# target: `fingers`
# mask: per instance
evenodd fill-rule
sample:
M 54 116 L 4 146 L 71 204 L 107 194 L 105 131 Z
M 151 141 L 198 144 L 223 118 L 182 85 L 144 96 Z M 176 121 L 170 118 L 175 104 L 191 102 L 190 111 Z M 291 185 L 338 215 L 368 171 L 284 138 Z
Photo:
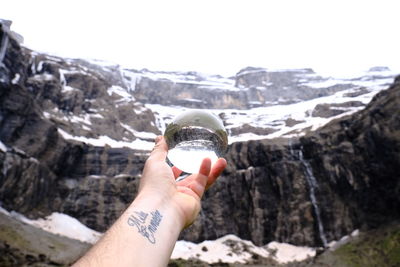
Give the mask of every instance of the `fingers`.
M 226 160 L 223 158 L 219 158 L 213 165 L 208 178 L 206 186 L 206 190 L 213 184 L 223 171 L 226 168 L 227 164 Z
M 192 176 L 193 178 L 191 182 L 187 185 L 193 192 L 201 198 L 204 192 L 211 169 L 211 160 L 208 158 L 203 159 L 203 160 L 199 170 L 199 173 Z
M 168 146 L 163 136 L 157 136 L 157 137 L 155 141 L 155 145 L 149 157 L 149 159 L 160 161 L 165 161 L 168 151 Z
M 204 193 L 204 191 L 208 189 L 216 180 L 225 168 L 227 165 L 226 159 L 222 158 L 218 159 L 211 168 L 211 159 L 205 158 L 202 163 L 198 174 L 193 174 L 183 180 L 178 182 L 177 185 L 190 188 L 198 196 L 201 198 Z
M 201 165 L 199 170 L 199 174 L 201 174 L 205 176 L 208 176 L 210 172 L 211 168 L 211 160 L 208 158 L 204 158 Z

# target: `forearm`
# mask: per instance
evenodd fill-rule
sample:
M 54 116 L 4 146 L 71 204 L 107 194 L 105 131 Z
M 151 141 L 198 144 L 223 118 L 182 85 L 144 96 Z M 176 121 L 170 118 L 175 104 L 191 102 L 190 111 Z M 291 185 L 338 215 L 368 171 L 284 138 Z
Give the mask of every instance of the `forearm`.
M 146 194 L 146 196 L 139 195 L 123 214 L 105 234 L 99 242 L 82 258 L 74 266 L 166 266 L 168 262 L 177 239 L 184 225 L 181 216 L 177 213 L 177 209 L 170 203 L 165 203 L 165 200 L 153 195 Z
M 135 200 L 92 249 L 75 264 L 75 266 L 114 266 L 118 267 L 127 266 L 151 267 L 166 266 L 181 230 L 194 221 L 200 210 L 200 201 L 205 189 L 213 183 L 227 165 L 225 159 L 220 159 L 211 167 L 211 160 L 207 158 L 204 159 L 197 174 L 193 174 L 178 182 L 175 179 L 183 172 L 178 169 L 172 168 L 166 163 L 168 147 L 164 138 L 158 137 L 154 148 L 146 162 L 140 183 L 139 194 Z

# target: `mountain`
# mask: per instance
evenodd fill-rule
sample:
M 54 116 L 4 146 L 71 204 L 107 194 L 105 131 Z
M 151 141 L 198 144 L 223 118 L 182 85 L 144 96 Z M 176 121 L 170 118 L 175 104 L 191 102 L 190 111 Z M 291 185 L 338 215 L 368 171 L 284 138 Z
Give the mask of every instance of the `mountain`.
M 185 240 L 195 242 L 215 239 L 232 234 L 260 246 L 276 241 L 305 246 L 324 247 L 357 229 L 372 229 L 399 219 L 400 117 L 400 81 L 388 68 L 376 67 L 358 77 L 342 79 L 320 76 L 311 69 L 277 70 L 250 67 L 240 70 L 233 78 L 192 72 L 155 72 L 148 70 L 134 70 L 102 62 L 77 59 L 65 59 L 35 52 L 20 45 L 20 38 L 10 31 L 8 22 L 0 21 L 0 204 L 4 209 L 17 211 L 32 219 L 42 218 L 56 212 L 68 214 L 94 230 L 105 231 L 132 200 L 135 195 L 144 163 L 152 147 L 155 136 L 160 134 L 175 115 L 188 108 L 210 109 L 221 117 L 229 133 L 228 167 L 215 185 L 206 193 L 199 219 L 180 236 Z

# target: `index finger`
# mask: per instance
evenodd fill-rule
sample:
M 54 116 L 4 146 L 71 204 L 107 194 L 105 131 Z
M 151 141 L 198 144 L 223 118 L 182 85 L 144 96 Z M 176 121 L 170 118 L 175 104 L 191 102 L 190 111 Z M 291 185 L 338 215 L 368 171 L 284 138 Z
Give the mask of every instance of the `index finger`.
M 168 150 L 168 146 L 163 136 L 157 136 L 157 137 L 155 140 L 155 145 L 151 153 L 150 154 L 149 159 L 155 160 L 158 161 L 165 161 L 167 156 Z
M 226 160 L 223 158 L 219 158 L 213 165 L 211 170 L 209 174 L 206 186 L 206 190 L 213 184 L 220 175 L 225 168 L 226 168 L 227 164 Z

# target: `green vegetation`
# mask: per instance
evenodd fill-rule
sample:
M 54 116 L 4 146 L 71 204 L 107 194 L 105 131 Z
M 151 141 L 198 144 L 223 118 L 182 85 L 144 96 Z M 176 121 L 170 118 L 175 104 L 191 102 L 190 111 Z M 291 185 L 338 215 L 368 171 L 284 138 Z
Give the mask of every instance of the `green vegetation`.
M 329 251 L 323 254 L 314 261 L 314 264 L 307 266 L 343 266 L 360 267 L 377 266 L 381 267 L 390 266 L 400 266 L 400 223 L 395 223 L 362 233 L 357 237 L 351 239 L 347 244 L 343 245 L 334 251 Z
M 377 230 L 371 232 L 371 234 L 363 234 L 360 238 L 337 249 L 334 254 L 335 254 L 342 258 L 344 263 L 350 266 L 400 266 L 400 224 L 395 227 L 391 226 L 389 229 Z

